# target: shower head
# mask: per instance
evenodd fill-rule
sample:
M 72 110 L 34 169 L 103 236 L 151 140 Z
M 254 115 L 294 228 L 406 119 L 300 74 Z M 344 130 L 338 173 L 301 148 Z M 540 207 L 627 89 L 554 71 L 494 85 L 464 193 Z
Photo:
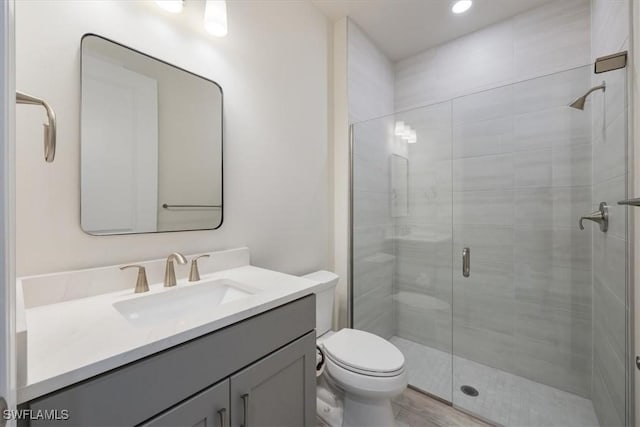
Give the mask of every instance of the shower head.
M 586 100 L 586 95 L 576 99 L 572 104 L 571 102 L 570 107 L 575 108 L 580 110 L 584 110 L 584 108 Z
M 588 95 L 597 90 L 601 90 L 604 92 L 606 89 L 606 84 L 604 80 L 601 85 L 592 88 L 586 93 L 582 96 L 578 98 L 568 106 L 581 110 L 584 110 L 585 103 L 588 96 Z

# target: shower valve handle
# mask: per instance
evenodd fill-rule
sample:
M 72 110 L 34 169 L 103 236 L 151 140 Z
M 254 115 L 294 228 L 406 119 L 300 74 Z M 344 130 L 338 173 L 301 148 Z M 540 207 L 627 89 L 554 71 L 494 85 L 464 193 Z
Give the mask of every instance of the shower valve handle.
M 579 226 L 580 230 L 584 230 L 583 220 L 587 220 L 592 221 L 598 223 L 602 232 L 607 232 L 608 228 L 608 207 L 606 202 L 601 202 L 598 210 L 591 213 L 590 215 L 581 217 L 579 221 Z

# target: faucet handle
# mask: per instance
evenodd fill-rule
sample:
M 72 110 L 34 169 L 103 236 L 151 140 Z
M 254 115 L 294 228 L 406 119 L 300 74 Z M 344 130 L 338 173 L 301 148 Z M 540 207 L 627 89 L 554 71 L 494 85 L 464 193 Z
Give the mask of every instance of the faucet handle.
M 127 265 L 120 267 L 120 270 L 124 270 L 130 268 L 138 268 L 138 272 L 136 284 L 134 293 L 141 293 L 149 291 L 149 288 L 146 273 L 146 267 L 139 265 Z
M 190 282 L 198 281 L 200 280 L 200 276 L 199 271 L 197 260 L 204 257 L 208 257 L 211 255 L 207 254 L 203 254 L 192 259 L 190 272 L 189 279 Z
M 589 215 L 580 217 L 578 225 L 580 230 L 584 230 L 583 220 L 587 220 L 592 221 L 598 223 L 602 232 L 607 232 L 609 219 L 608 208 L 606 202 L 601 202 L 598 209 L 590 214 Z

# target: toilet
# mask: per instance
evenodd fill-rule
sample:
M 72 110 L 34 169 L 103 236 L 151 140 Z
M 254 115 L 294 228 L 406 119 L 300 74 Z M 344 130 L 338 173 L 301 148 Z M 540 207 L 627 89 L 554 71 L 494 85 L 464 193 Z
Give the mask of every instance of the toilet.
M 324 357 L 324 372 L 318 379 L 318 414 L 330 427 L 396 426 L 390 400 L 401 394 L 407 385 L 407 375 L 404 364 L 404 357 L 400 350 L 388 341 L 378 336 L 365 331 L 347 328 L 336 331 L 331 331 L 334 302 L 334 292 L 339 278 L 336 274 L 326 271 L 318 271 L 302 277 L 325 285 L 316 294 L 316 327 L 317 343 Z

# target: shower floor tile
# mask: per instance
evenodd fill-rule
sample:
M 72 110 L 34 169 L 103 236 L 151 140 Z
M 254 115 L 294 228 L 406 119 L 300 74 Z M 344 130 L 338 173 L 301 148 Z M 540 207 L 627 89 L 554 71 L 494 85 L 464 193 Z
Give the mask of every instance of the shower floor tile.
M 454 356 L 453 399 L 451 398 L 452 388 L 451 382 L 452 372 L 452 363 L 450 354 L 395 336 L 389 340 L 400 349 L 405 356 L 410 385 L 450 401 L 457 407 L 491 421 L 506 426 L 520 427 L 557 426 L 595 427 L 599 426 L 591 401 L 582 397 L 462 358 Z M 479 391 L 479 396 L 471 397 L 463 394 L 460 388 L 464 384 L 471 385 Z

